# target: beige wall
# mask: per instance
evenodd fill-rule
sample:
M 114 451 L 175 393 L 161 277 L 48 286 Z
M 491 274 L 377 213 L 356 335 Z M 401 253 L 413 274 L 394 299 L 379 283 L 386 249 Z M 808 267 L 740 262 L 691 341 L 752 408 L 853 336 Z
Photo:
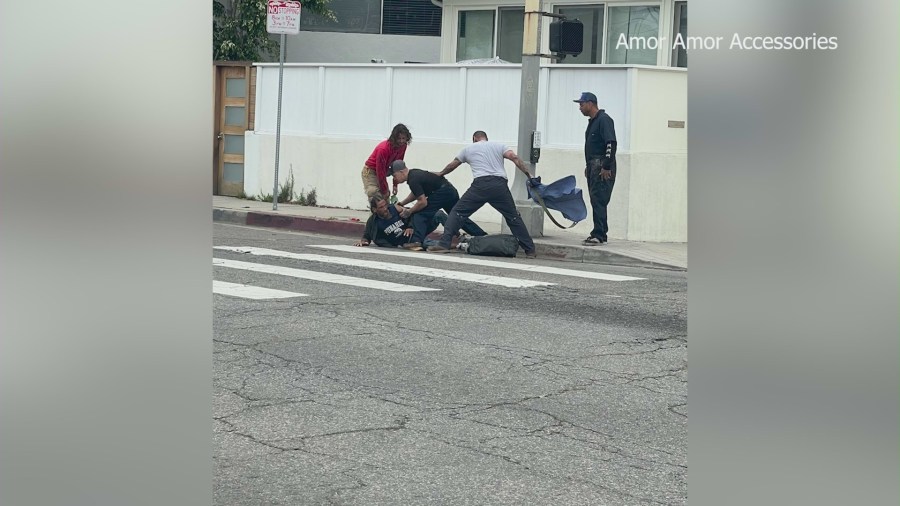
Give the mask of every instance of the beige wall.
M 618 177 L 609 208 L 610 236 L 615 239 L 662 242 L 687 242 L 687 168 L 685 155 L 645 153 L 641 154 L 619 153 L 618 158 Z M 296 192 L 316 189 L 319 205 L 365 210 L 367 205 L 360 178 L 362 166 L 373 148 L 381 139 L 357 139 L 282 135 L 279 178 L 284 183 L 293 169 Z M 246 132 L 245 191 L 248 195 L 271 194 L 273 190 L 275 135 Z M 589 211 L 590 207 L 584 176 L 584 155 L 581 149 L 544 148 L 536 171 L 544 182 L 551 182 L 568 175 L 575 175 Z M 434 171 L 442 169 L 466 144 L 459 143 L 415 142 L 409 149 L 405 158 L 409 166 Z M 462 194 L 472 182 L 471 173 L 468 165 L 462 165 L 447 177 Z M 474 219 L 500 224 L 501 216 L 488 206 L 474 215 Z M 572 230 L 588 235 L 592 226 L 589 217 Z M 516 167 L 507 161 L 507 172 L 511 179 Z M 400 195 L 408 195 L 408 187 L 400 185 Z M 549 231 L 556 227 L 545 219 L 545 230 Z

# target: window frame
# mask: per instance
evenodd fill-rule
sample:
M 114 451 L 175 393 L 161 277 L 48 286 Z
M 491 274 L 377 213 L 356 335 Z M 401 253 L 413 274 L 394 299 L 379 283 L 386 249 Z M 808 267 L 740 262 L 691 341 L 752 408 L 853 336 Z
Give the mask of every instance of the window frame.
M 500 57 L 500 32 L 502 27 L 501 24 L 501 12 L 505 10 L 508 11 L 522 11 L 524 18 L 524 6 L 520 7 L 515 5 L 501 5 L 496 8 L 497 13 L 495 17 L 496 25 L 494 30 L 495 34 L 495 57 Z M 521 53 L 519 56 L 519 62 L 510 62 L 513 63 L 521 63 Z M 523 29 L 524 27 L 524 20 L 523 22 Z
M 576 0 L 562 1 L 550 5 L 550 10 L 555 13 L 559 8 L 602 7 L 603 16 L 602 33 L 603 46 L 600 52 L 600 61 L 592 64 L 608 64 L 608 49 L 607 38 L 609 31 L 609 9 L 619 7 L 658 7 L 659 17 L 657 37 L 661 37 L 667 25 L 664 21 L 668 12 L 666 0 L 650 1 L 642 1 L 638 0 L 624 1 L 609 0 L 585 2 L 580 2 Z M 665 44 L 661 44 L 657 51 L 657 59 L 654 66 L 665 66 L 669 57 L 670 52 L 661 49 L 670 43 L 670 39 L 666 39 Z
M 455 16 L 456 20 L 453 32 L 454 41 L 453 48 L 454 62 L 463 61 L 458 59 L 460 36 L 461 14 L 464 12 L 491 12 L 493 17 L 491 42 L 492 46 L 491 53 L 492 57 L 496 57 L 498 46 L 497 37 L 498 39 L 498 22 L 499 16 L 497 7 L 487 7 L 461 6 L 455 10 Z
M 680 18 L 681 8 L 687 8 L 688 2 L 687 0 L 677 0 L 673 2 L 671 39 L 669 39 L 670 43 L 674 45 L 675 37 L 680 31 L 681 22 Z M 688 68 L 687 61 L 687 54 L 685 54 L 685 64 L 683 67 L 678 65 L 678 53 L 679 49 L 673 46 L 668 64 L 668 66 L 676 68 Z
M 640 0 L 619 1 L 615 0 L 592 0 L 588 1 L 568 0 L 562 0 L 558 2 L 544 4 L 544 9 L 551 12 L 557 13 L 559 8 L 602 8 L 602 46 L 599 50 L 599 57 L 600 61 L 592 64 L 607 65 L 609 48 L 607 42 L 609 30 L 609 9 L 619 7 L 654 7 L 658 9 L 659 16 L 656 36 L 661 38 L 666 31 L 672 32 L 671 36 L 662 41 L 656 52 L 656 61 L 652 66 L 674 66 L 672 58 L 673 51 L 663 49 L 674 40 L 674 16 L 676 9 L 675 5 L 686 5 L 689 0 L 658 0 L 654 1 Z M 513 3 L 503 3 L 490 6 L 469 4 L 455 6 L 453 10 L 455 19 L 453 29 L 452 57 L 456 60 L 459 48 L 460 13 L 476 11 L 493 11 L 492 57 L 499 57 L 500 33 L 500 9 L 524 9 L 524 6 Z M 548 25 L 551 20 L 542 18 L 541 45 L 545 48 L 549 30 Z M 572 64 L 564 60 L 563 64 Z
M 595 8 L 594 10 L 601 10 L 596 8 L 602 8 L 602 15 L 603 17 L 600 29 L 601 31 L 601 47 L 599 48 L 601 61 L 596 63 L 574 63 L 577 65 L 582 65 L 601 64 L 605 63 L 606 55 L 605 46 L 606 48 L 607 18 L 607 11 L 608 1 L 602 1 L 604 2 L 586 3 L 566 3 L 554 4 L 551 11 L 558 14 L 560 8 Z M 568 64 L 574 64 L 569 61 Z
M 657 29 L 656 36 L 661 45 L 656 49 L 656 63 L 652 64 L 655 66 L 660 66 L 660 56 L 669 53 L 661 49 L 671 42 L 667 38 L 664 45 L 660 38 L 665 25 L 663 21 L 665 15 L 664 2 L 641 2 L 615 2 L 611 7 L 617 8 L 620 7 L 656 7 L 658 11 Z M 606 12 L 604 20 L 604 34 L 608 35 L 609 10 L 610 6 L 607 2 Z M 608 64 L 609 43 L 606 48 L 603 55 L 603 63 Z M 634 64 L 622 63 L 622 65 L 632 65 Z

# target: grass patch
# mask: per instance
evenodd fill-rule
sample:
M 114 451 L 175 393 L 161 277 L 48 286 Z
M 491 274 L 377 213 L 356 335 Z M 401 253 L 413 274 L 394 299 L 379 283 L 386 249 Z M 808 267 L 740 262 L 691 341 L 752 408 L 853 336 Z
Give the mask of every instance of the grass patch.
M 292 168 L 288 178 L 284 184 L 280 185 L 279 191 L 277 197 L 279 203 L 289 203 L 306 206 L 317 206 L 317 193 L 315 187 L 307 193 L 301 189 L 299 195 L 295 193 L 295 181 Z M 262 193 L 256 197 L 249 197 L 249 199 L 265 202 L 273 202 L 273 194 Z
M 317 206 L 317 198 L 316 189 L 314 188 L 307 193 L 302 190 L 293 203 L 300 205 L 307 206 Z

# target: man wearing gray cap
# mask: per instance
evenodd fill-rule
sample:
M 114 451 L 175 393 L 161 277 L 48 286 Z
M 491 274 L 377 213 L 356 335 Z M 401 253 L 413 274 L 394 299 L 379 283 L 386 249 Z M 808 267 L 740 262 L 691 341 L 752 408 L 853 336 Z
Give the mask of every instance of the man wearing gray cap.
M 413 227 L 413 235 L 410 241 L 402 247 L 416 251 L 422 250 L 426 237 L 436 226 L 432 224 L 436 214 L 442 209 L 449 213 L 460 199 L 455 187 L 445 178 L 420 169 L 409 169 L 403 160 L 396 160 L 390 166 L 394 185 L 406 183 L 410 189 L 411 194 L 397 203 L 401 206 L 405 206 L 410 203 L 414 202 L 413 207 L 404 209 L 401 213 L 402 219 L 410 219 Z M 461 222 L 461 228 L 471 235 L 476 236 L 486 235 L 486 232 L 470 219 L 467 218 Z
M 610 200 L 616 177 L 616 154 L 617 144 L 613 120 L 606 114 L 605 110 L 598 108 L 596 95 L 590 92 L 584 92 L 574 102 L 579 103 L 580 112 L 589 119 L 585 135 L 585 157 L 586 163 L 585 174 L 588 184 L 588 189 L 593 212 L 593 229 L 588 237 L 581 244 L 588 246 L 596 246 L 607 242 L 608 225 L 607 216 L 607 206 Z

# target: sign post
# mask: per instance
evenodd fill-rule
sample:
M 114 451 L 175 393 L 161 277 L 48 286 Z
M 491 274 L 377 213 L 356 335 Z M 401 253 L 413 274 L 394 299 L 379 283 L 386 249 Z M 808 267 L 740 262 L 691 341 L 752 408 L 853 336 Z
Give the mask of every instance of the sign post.
M 285 34 L 295 34 L 299 33 L 301 6 L 300 2 L 287 0 L 269 0 L 267 6 L 267 32 L 273 34 L 280 34 L 280 48 L 276 129 L 276 138 L 273 197 L 273 210 L 277 210 L 279 171 L 281 119 L 284 57 L 285 53 Z

